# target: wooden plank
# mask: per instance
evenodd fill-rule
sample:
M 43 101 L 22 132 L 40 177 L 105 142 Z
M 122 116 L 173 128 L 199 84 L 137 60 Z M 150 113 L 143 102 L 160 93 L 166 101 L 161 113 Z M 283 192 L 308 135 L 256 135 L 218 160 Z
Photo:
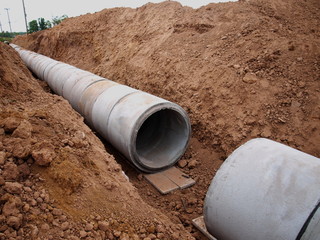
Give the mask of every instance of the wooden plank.
M 191 186 L 195 184 L 195 181 L 187 175 L 175 167 L 173 167 L 163 171 L 163 174 L 166 176 L 173 182 L 177 185 L 178 185 L 180 189 L 183 189 Z
M 151 174 L 147 174 L 143 176 L 161 193 L 164 194 L 166 194 L 174 190 L 179 189 L 179 186 L 172 181 L 166 176 L 162 173 L 164 172 L 158 172 L 160 173 Z
M 204 217 L 202 216 L 199 217 L 192 220 L 192 224 L 202 233 L 210 240 L 218 240 L 212 236 L 207 230 L 204 222 Z

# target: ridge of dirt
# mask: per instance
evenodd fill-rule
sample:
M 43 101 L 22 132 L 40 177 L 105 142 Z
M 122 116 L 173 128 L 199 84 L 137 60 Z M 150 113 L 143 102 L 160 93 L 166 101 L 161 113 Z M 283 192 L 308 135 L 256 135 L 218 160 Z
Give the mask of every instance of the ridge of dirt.
M 265 137 L 285 144 L 320 158 L 320 150 L 318 146 L 320 139 L 320 17 L 320 2 L 316 0 L 250 0 L 208 5 L 198 9 L 183 7 L 177 2 L 167 1 L 157 4 L 148 4 L 136 9 L 124 8 L 106 9 L 100 12 L 69 19 L 54 28 L 26 36 L 19 36 L 12 41 L 21 46 L 102 76 L 178 103 L 188 112 L 192 123 L 193 135 L 190 146 L 178 165 L 182 170 L 197 180 L 196 185 L 191 188 L 175 192 L 163 197 L 145 181 L 131 168 L 123 164 L 123 169 L 146 202 L 165 213 L 174 223 L 180 223 L 198 239 L 204 238 L 191 226 L 191 220 L 201 214 L 205 195 L 212 178 L 224 159 L 238 146 L 255 137 Z M 118 161 L 122 161 L 121 157 L 114 153 Z
M 7 45 L 0 43 L 0 195 L 0 239 L 139 239 L 143 239 L 148 237 L 164 239 L 194 239 L 183 229 L 182 225 L 174 224 L 159 211 L 146 204 L 121 170 L 121 166 L 117 164 L 112 156 L 106 152 L 102 143 L 83 122 L 83 118 L 71 108 L 68 102 L 61 97 L 45 92 L 39 83 L 31 74 L 15 51 Z
M 137 9 L 123 8 L 107 9 L 100 12 L 69 19 L 57 27 L 31 35 L 17 37 L 13 42 L 29 49 L 93 72 L 102 76 L 154 94 L 178 103 L 186 109 L 191 117 L 194 136 L 207 147 L 213 150 L 220 149 L 226 156 L 238 146 L 251 138 L 261 136 L 280 141 L 314 155 L 319 156 L 317 129 L 320 112 L 318 105 L 319 101 L 319 2 L 315 0 L 302 2 L 297 0 L 275 1 L 254 0 L 219 4 L 210 4 L 199 9 L 183 7 L 178 3 L 169 1 L 158 4 L 149 4 Z

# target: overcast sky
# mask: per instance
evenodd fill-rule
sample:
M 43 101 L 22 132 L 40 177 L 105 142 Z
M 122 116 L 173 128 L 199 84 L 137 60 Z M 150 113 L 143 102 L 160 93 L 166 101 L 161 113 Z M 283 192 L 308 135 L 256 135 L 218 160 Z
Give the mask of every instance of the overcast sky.
M 130 7 L 134 8 L 139 7 L 149 2 L 163 2 L 160 0 L 118 0 L 114 1 L 92 0 L 24 0 L 27 14 L 27 22 L 42 17 L 49 21 L 56 16 L 68 15 L 69 17 L 78 16 L 82 14 L 97 12 L 105 8 L 122 7 Z M 5 8 L 9 8 L 9 12 L 12 30 L 14 32 L 25 31 L 25 26 L 22 3 L 22 0 L 0 0 L 0 21 L 3 31 L 10 31 L 7 14 Z M 194 8 L 198 8 L 213 2 L 225 2 L 229 0 L 177 0 L 183 5 L 189 6 Z

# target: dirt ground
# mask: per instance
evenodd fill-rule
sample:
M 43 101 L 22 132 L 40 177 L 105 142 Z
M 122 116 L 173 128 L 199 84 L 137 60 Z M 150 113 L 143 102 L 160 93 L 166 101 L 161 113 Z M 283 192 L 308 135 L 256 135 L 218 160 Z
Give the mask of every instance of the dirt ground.
M 6 184 L 0 178 L 2 215 L 0 219 L 7 227 L 0 228 L 0 236 L 7 240 L 9 234 L 54 239 L 58 238 L 117 239 L 172 239 L 205 238 L 190 225 L 192 219 L 202 214 L 203 200 L 212 178 L 225 158 L 238 146 L 255 137 L 266 137 L 319 157 L 320 127 L 320 2 L 316 0 L 254 0 L 228 3 L 213 4 L 197 9 L 182 6 L 176 2 L 168 1 L 158 4 L 149 4 L 137 9 L 123 8 L 107 9 L 100 12 L 67 19 L 61 24 L 51 29 L 16 38 L 13 43 L 53 58 L 76 66 L 115 81 L 153 94 L 175 102 L 185 108 L 191 118 L 193 135 L 188 149 L 178 164 L 182 171 L 192 176 L 198 182 L 193 187 L 162 196 L 151 186 L 107 143 L 100 141 L 84 123 L 80 115 L 73 111 L 67 101 L 53 94 L 44 83 L 33 78 L 14 51 L 7 46 L 1 44 L 0 89 L 0 149 L 4 159 L 0 169 Z M 18 168 L 13 181 L 22 184 L 22 190 L 12 191 L 7 174 L 11 168 Z M 15 213 L 4 215 L 5 206 L 18 196 L 22 203 L 17 205 Z M 29 170 L 30 174 L 20 173 L 20 168 Z M 60 216 L 51 213 L 56 209 L 62 212 Z M 28 202 L 29 198 L 36 201 L 34 207 Z M 26 214 L 23 209 L 27 203 L 30 207 Z M 130 177 L 127 181 L 122 170 Z M 49 224 L 50 231 L 42 227 Z

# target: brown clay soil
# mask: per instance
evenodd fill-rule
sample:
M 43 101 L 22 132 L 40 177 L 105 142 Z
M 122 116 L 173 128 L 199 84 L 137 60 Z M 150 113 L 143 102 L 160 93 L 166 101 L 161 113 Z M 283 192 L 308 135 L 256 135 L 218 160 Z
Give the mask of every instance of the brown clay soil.
M 54 28 L 29 35 L 16 37 L 14 43 L 28 49 L 76 66 L 115 81 L 153 94 L 175 102 L 185 108 L 191 118 L 193 133 L 189 148 L 178 164 L 182 171 L 192 176 L 198 182 L 192 187 L 162 196 L 151 186 L 106 143 L 100 141 L 83 122 L 82 117 L 72 110 L 68 102 L 50 91 L 46 84 L 34 78 L 21 61 L 17 54 L 8 46 L 0 44 L 0 188 L 1 197 L 0 202 L 0 239 L 23 239 L 27 237 L 37 239 L 174 239 L 205 238 L 190 225 L 192 219 L 201 215 L 205 194 L 213 176 L 223 161 L 236 147 L 255 137 L 266 137 L 293 147 L 315 156 L 320 157 L 320 2 L 316 0 L 253 0 L 229 3 L 213 4 L 197 9 L 182 6 L 176 2 L 167 1 L 159 4 L 148 4 L 137 9 L 123 8 L 107 9 L 97 13 L 68 19 Z M 122 170 L 129 176 L 129 182 L 123 174 Z

